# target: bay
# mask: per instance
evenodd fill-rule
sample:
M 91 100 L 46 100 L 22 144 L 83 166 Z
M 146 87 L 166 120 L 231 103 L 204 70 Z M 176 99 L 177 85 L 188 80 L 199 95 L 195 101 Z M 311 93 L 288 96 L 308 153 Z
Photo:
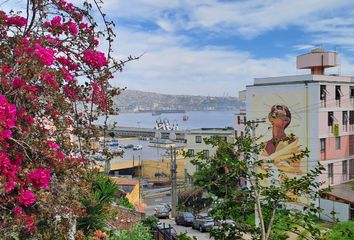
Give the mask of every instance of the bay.
M 122 113 L 118 115 L 113 115 L 109 116 L 108 123 L 110 125 L 117 121 L 117 126 L 129 127 L 155 128 L 156 121 L 163 120 L 169 120 L 170 124 L 178 124 L 180 129 L 188 130 L 192 129 L 205 128 L 216 128 L 233 127 L 233 120 L 235 111 L 192 111 L 194 112 L 178 113 L 164 113 L 158 116 L 154 116 L 150 113 Z M 188 116 L 188 121 L 183 121 L 183 116 Z M 98 123 L 103 124 L 103 118 L 99 118 Z

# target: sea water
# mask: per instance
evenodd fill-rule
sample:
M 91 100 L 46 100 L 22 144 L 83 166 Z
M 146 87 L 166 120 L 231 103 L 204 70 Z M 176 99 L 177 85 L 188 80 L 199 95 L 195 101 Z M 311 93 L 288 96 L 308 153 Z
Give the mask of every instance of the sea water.
M 122 113 L 118 115 L 113 115 L 109 116 L 108 123 L 110 125 L 117 121 L 117 126 L 126 127 L 154 128 L 156 124 L 156 121 L 163 120 L 168 120 L 172 126 L 172 124 L 178 124 L 179 128 L 186 130 L 202 128 L 216 128 L 233 127 L 233 121 L 234 115 L 236 111 L 192 111 L 194 112 L 178 113 L 164 113 L 160 115 L 154 116 L 150 113 Z M 98 121 L 98 123 L 103 124 L 103 118 L 101 117 Z M 187 116 L 188 120 L 184 122 L 185 116 Z

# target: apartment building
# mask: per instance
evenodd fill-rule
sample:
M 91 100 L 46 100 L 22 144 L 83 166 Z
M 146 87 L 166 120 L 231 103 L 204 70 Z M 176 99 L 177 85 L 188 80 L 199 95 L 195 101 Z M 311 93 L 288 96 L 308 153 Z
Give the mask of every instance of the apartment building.
M 266 148 L 262 151 L 261 156 L 273 159 L 276 167 L 291 176 L 301 175 L 309 171 L 319 162 L 326 168 L 318 179 L 322 188 L 330 187 L 341 189 L 330 196 L 334 200 L 339 200 L 354 207 L 354 192 L 350 190 L 348 182 L 354 179 L 354 77 L 334 75 L 325 75 L 325 69 L 336 66 L 338 62 L 338 54 L 334 52 L 327 52 L 320 48 L 318 48 L 297 57 L 297 69 L 310 69 L 312 74 L 261 78 L 256 78 L 253 85 L 246 86 L 246 110 L 235 115 L 235 133 L 242 132 L 246 123 L 242 119 L 260 122 L 256 130 L 256 136 L 262 136 L 261 141 L 266 142 Z M 297 163 L 289 164 L 284 160 L 306 148 L 310 150 L 309 157 L 304 159 Z
M 216 154 L 216 149 L 211 146 L 206 144 L 203 139 L 205 138 L 209 138 L 213 136 L 218 136 L 227 141 L 228 142 L 234 142 L 234 128 L 202 128 L 200 129 L 195 129 L 190 131 L 186 136 L 186 151 L 192 156 L 199 152 L 203 152 L 207 157 Z M 186 161 L 186 170 L 189 175 L 192 175 L 195 171 L 195 166 L 189 162 L 193 158 L 187 158 Z

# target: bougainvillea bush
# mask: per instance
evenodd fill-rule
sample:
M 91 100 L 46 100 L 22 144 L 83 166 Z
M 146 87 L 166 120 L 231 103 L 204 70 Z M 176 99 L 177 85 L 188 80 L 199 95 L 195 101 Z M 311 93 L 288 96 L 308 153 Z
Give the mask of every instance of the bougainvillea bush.
M 79 234 L 76 228 L 76 220 L 86 213 L 81 201 L 83 197 L 90 194 L 91 184 L 88 180 L 93 171 L 92 163 L 85 159 L 87 142 L 96 137 L 98 131 L 92 123 L 100 114 L 107 115 L 112 111 L 112 97 L 121 90 L 110 87 L 109 80 L 113 78 L 113 73 L 122 69 L 124 61 L 115 61 L 110 55 L 113 38 L 112 23 L 108 22 L 102 13 L 103 31 L 98 31 L 96 21 L 89 15 L 93 10 L 91 4 L 85 2 L 80 8 L 62 0 L 28 0 L 26 12 L 0 12 L 0 207 L 0 239 L 18 238 L 23 239 L 31 238 L 38 239 L 73 239 Z M 107 41 L 105 52 L 98 51 L 99 39 Z M 101 12 L 100 2 L 92 1 L 96 11 Z

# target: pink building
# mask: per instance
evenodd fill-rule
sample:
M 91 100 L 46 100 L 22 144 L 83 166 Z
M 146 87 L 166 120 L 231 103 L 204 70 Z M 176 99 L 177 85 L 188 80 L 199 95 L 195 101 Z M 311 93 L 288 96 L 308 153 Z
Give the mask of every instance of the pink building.
M 235 117 L 235 131 L 241 132 L 244 127 L 244 119 L 254 121 L 265 120 L 256 130 L 256 136 L 263 136 L 261 140 L 268 144 L 262 155 L 276 160 L 275 166 L 292 175 L 299 175 L 307 172 L 319 161 L 326 169 L 319 177 L 318 181 L 322 182 L 322 188 L 330 186 L 334 187 L 345 184 L 354 178 L 354 77 L 331 75 L 325 75 L 325 68 L 337 66 L 338 56 L 337 52 L 326 52 L 322 49 L 318 48 L 306 54 L 297 57 L 297 69 L 311 69 L 311 74 L 305 75 L 286 76 L 262 78 L 256 78 L 253 85 L 247 86 L 246 95 L 246 111 L 242 110 Z M 291 165 L 282 160 L 288 155 L 306 148 L 310 149 L 310 156 L 297 164 Z M 354 194 L 352 199 L 346 199 L 338 194 L 331 199 L 341 199 L 350 205 L 354 206 Z M 290 142 L 288 136 L 293 136 Z

